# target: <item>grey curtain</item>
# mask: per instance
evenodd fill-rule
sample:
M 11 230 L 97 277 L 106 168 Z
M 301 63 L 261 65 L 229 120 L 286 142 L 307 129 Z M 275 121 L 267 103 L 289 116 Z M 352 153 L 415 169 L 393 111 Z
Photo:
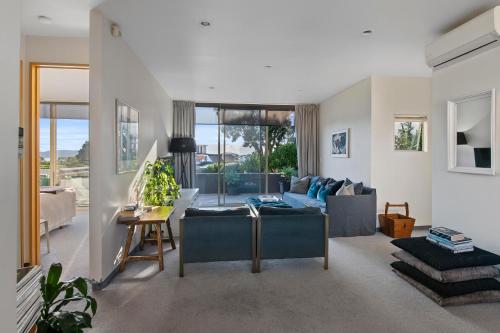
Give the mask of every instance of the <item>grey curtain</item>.
M 308 175 L 318 175 L 319 171 L 319 155 L 318 151 L 319 147 L 319 105 L 297 105 L 295 112 L 295 122 L 297 141 L 298 169 L 298 173 L 300 177 Z
M 173 101 L 173 137 L 184 137 L 195 138 L 195 103 L 188 101 Z M 195 175 L 196 171 L 195 158 L 195 153 L 175 153 L 175 177 L 177 182 L 180 183 L 181 175 L 181 159 L 184 158 L 186 165 L 186 174 L 187 178 L 182 186 L 185 188 L 193 188 L 195 185 Z

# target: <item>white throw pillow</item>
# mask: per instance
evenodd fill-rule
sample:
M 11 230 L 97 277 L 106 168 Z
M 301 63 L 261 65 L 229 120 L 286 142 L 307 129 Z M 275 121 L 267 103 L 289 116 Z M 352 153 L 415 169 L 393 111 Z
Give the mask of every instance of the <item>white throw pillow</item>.
M 355 194 L 354 190 L 354 186 L 353 184 L 346 185 L 344 185 L 337 191 L 336 195 L 339 196 L 354 196 Z

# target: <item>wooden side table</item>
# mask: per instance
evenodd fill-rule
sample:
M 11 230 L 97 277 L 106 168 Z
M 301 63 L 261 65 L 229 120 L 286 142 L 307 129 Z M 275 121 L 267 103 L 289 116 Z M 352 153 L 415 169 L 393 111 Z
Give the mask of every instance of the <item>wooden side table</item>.
M 171 243 L 172 249 L 176 248 L 172 233 L 170 222 L 170 218 L 176 208 L 169 206 L 162 206 L 160 207 L 154 207 L 152 211 L 143 213 L 137 220 L 130 221 L 117 219 L 117 223 L 127 225 L 128 227 L 128 234 L 125 246 L 123 257 L 120 264 L 120 272 L 123 272 L 128 261 L 152 260 L 159 262 L 159 267 L 160 271 L 164 271 L 163 254 L 163 247 L 162 243 L 164 239 L 162 238 L 161 227 L 162 223 L 166 223 L 169 236 L 168 239 Z M 146 240 L 145 237 L 145 229 L 146 225 L 154 226 L 156 233 L 157 251 L 157 255 L 150 255 L 130 256 L 129 253 L 134 233 L 137 226 L 142 226 L 141 235 L 141 240 L 140 247 L 142 248 Z

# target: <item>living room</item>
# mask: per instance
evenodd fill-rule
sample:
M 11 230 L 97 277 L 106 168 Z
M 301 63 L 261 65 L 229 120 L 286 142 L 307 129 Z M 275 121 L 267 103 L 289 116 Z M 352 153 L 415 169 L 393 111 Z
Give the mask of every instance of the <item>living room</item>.
M 2 266 L 21 269 L 41 264 L 40 250 L 40 209 L 33 197 L 33 172 L 42 162 L 30 152 L 38 129 L 34 110 L 44 103 L 29 92 L 36 84 L 30 71 L 32 64 L 76 65 L 89 67 L 89 162 L 88 253 L 84 258 L 88 273 L 73 273 L 89 280 L 81 297 L 89 303 L 80 328 L 90 332 L 190 332 L 205 331 L 380 332 L 495 332 L 499 330 L 500 270 L 497 215 L 498 179 L 495 168 L 499 73 L 500 8 L 498 1 L 377 2 L 266 2 L 94 1 L 83 4 L 58 3 L 62 8 L 50 7 L 46 1 L 9 1 L 1 15 L 6 48 L 2 53 L 7 82 L 1 81 L 7 108 L 3 138 L 6 157 L 2 183 L 16 191 L 1 194 L 6 227 L 2 241 Z M 16 332 L 16 281 L 5 271 L 2 275 L 2 332 Z M 467 253 L 455 253 L 432 244 L 431 230 L 455 229 Z M 41 332 L 50 321 L 43 316 L 28 320 Z M 19 126 L 24 129 L 24 145 L 19 143 Z M 419 270 L 417 274 L 399 261 Z M 19 174 L 26 176 L 20 185 Z

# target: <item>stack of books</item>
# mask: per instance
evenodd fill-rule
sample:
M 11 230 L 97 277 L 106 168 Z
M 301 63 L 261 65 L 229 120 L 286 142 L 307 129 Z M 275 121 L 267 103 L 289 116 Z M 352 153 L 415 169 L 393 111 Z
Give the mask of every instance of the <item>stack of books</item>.
M 446 249 L 451 251 L 456 254 L 470 252 L 474 251 L 474 245 L 472 239 L 466 237 L 463 233 L 450 229 L 443 227 L 437 227 L 433 228 L 430 228 L 427 235 L 427 240 L 432 243 Z
M 39 282 L 42 275 L 41 266 L 31 266 L 29 267 L 21 268 L 17 270 L 17 332 L 26 333 L 34 326 L 39 317 L 42 304 L 42 301 Z

